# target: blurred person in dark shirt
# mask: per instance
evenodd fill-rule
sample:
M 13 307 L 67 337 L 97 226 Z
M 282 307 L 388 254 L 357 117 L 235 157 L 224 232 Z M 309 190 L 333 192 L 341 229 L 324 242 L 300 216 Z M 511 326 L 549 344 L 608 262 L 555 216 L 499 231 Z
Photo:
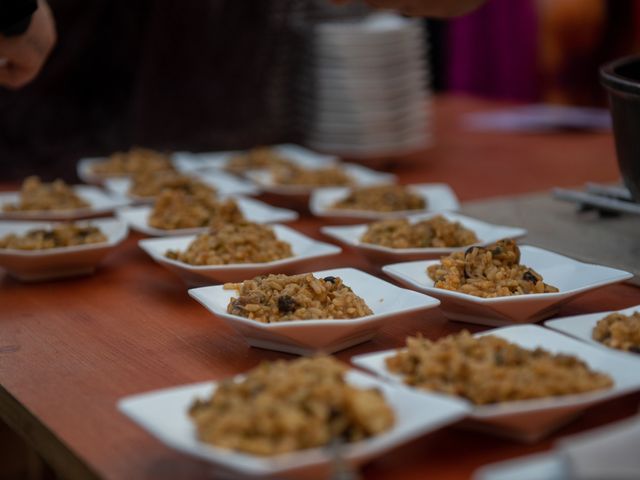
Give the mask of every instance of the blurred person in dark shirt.
M 23 32 L 13 36 L 0 35 L 0 53 L 6 45 L 19 44 L 35 47 L 31 51 L 8 48 L 0 57 L 9 60 L 0 77 L 0 96 L 0 180 L 18 180 L 31 173 L 75 181 L 75 164 L 80 157 L 105 155 L 137 145 L 168 151 L 185 150 L 193 151 L 235 149 L 296 140 L 291 124 L 292 114 L 290 82 L 300 55 L 300 41 L 291 27 L 290 16 L 306 4 L 305 0 L 216 0 L 180 2 L 176 0 L 50 0 L 56 27 L 45 2 L 41 1 Z M 368 0 L 372 6 L 398 9 L 409 14 L 448 16 L 463 13 L 479 4 L 483 0 Z M 57 28 L 58 41 L 44 69 L 33 81 L 56 38 Z M 0 23 L 5 2 L 34 3 L 27 0 L 0 0 Z M 24 58 L 15 57 L 15 52 L 23 52 Z

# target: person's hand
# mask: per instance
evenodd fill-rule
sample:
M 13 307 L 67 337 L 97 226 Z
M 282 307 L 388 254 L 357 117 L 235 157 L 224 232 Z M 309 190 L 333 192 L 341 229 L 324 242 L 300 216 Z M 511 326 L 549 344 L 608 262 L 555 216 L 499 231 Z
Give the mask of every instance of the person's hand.
M 42 68 L 56 41 L 55 21 L 45 0 L 39 0 L 37 9 L 33 15 L 29 27 L 22 35 L 7 37 L 0 34 L 0 85 L 12 89 L 19 89 L 34 79 Z
M 365 0 L 367 4 L 375 8 L 390 9 L 396 10 L 404 14 L 412 16 L 441 17 L 448 17 L 460 15 L 467 13 L 484 3 L 485 0 Z M 334 3 L 347 3 L 352 0 L 333 0 Z

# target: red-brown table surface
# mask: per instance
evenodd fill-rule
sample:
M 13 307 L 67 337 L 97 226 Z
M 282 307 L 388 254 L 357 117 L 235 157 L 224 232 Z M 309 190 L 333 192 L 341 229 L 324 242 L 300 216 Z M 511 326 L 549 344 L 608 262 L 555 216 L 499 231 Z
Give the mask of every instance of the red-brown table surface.
M 94 276 L 35 284 L 23 284 L 6 276 L 0 278 L 0 417 L 25 438 L 53 466 L 69 478 L 95 475 L 104 478 L 150 479 L 207 478 L 209 466 L 170 450 L 144 432 L 116 410 L 117 399 L 131 394 L 233 375 L 256 365 L 259 361 L 288 355 L 248 347 L 234 331 L 190 299 L 181 280 L 151 261 L 136 245 L 141 236 L 134 234 L 109 257 Z M 496 103 L 458 97 L 442 97 L 434 99 L 435 146 L 394 171 L 403 182 L 440 181 L 450 183 L 462 201 L 542 190 L 555 186 L 577 185 L 589 180 L 614 181 L 618 176 L 610 133 L 508 134 L 469 132 L 461 127 L 461 113 L 499 107 Z M 550 438 L 530 446 L 449 427 L 404 445 L 366 465 L 361 472 L 366 479 L 402 478 L 467 479 L 477 467 L 492 462 L 550 448 L 554 439 L 636 413 L 640 396 L 630 395 L 595 407 Z M 466 327 L 476 332 L 482 328 L 446 321 L 439 312 L 385 326 L 373 340 L 338 354 L 345 361 L 355 354 L 402 346 L 405 335 L 419 332 L 432 339 Z M 615 285 L 590 293 L 568 304 L 560 314 L 577 314 L 640 304 L 640 289 L 629 285 Z M 352 266 L 379 273 L 356 255 L 345 253 L 326 262 L 325 267 Z M 291 225 L 319 239 L 321 220 L 305 217 Z

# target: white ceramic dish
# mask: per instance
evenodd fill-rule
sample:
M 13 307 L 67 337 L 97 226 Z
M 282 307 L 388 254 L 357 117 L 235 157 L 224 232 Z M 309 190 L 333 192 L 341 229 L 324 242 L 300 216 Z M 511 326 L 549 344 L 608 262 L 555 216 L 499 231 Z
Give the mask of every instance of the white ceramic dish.
M 474 473 L 473 480 L 575 480 L 579 479 L 588 480 L 627 480 L 636 479 L 640 470 L 640 461 L 637 455 L 637 443 L 640 432 L 640 418 L 636 415 L 607 425 L 565 437 L 555 442 L 553 450 L 540 454 L 531 455 L 484 466 Z
M 225 321 L 238 331 L 246 340 L 252 346 L 302 355 L 310 355 L 318 352 L 332 353 L 366 341 L 373 337 L 384 323 L 401 321 L 404 314 L 434 308 L 439 305 L 439 301 L 431 297 L 398 287 L 364 272 L 351 268 L 344 268 L 313 272 L 316 277 L 336 276 L 342 278 L 344 284 L 352 288 L 353 292 L 362 298 L 373 311 L 373 315 L 355 319 L 299 320 L 266 324 L 227 313 L 227 306 L 232 297 L 237 295 L 236 290 L 225 290 L 222 285 L 192 289 L 188 293 L 211 312 Z
M 79 160 L 76 166 L 77 175 L 83 182 L 91 184 L 102 184 L 106 177 L 101 175 L 98 175 L 94 173 L 93 169 L 95 165 L 102 162 L 107 159 L 104 157 L 93 157 L 91 158 L 83 158 Z
M 79 178 L 86 183 L 99 185 L 103 185 L 106 180 L 111 178 L 112 179 L 127 178 L 132 176 L 128 174 L 112 175 L 101 175 L 94 172 L 94 166 L 100 163 L 107 161 L 109 157 L 93 157 L 89 158 L 83 158 L 79 160 L 76 166 L 76 171 Z
M 302 101 L 302 107 L 310 111 L 305 115 L 308 121 L 312 121 L 319 124 L 324 124 L 337 122 L 346 123 L 356 121 L 362 122 L 365 125 L 371 122 L 390 122 L 401 121 L 407 118 L 421 118 L 429 114 L 427 108 L 429 105 L 429 99 L 427 95 L 425 103 L 418 105 L 400 105 L 393 108 L 380 106 L 375 104 L 361 103 L 348 103 L 335 101 L 330 98 L 326 99 Z
M 308 73 L 321 80 L 343 80 L 347 79 L 360 80 L 370 85 L 377 83 L 383 88 L 396 88 L 402 84 L 393 81 L 398 78 L 413 78 L 421 76 L 425 81 L 421 84 L 426 87 L 428 77 L 425 73 L 426 67 L 422 60 L 406 54 L 403 58 L 396 58 L 391 55 L 382 57 L 359 58 L 353 57 L 348 60 L 338 59 L 331 60 L 327 58 L 307 61 L 302 64 Z
M 104 243 L 36 250 L 0 249 L 0 266 L 13 276 L 23 281 L 40 281 L 92 273 L 103 258 L 127 237 L 128 231 L 126 224 L 116 219 L 110 218 L 81 223 L 98 226 L 109 239 Z M 23 234 L 32 229 L 47 228 L 52 227 L 52 223 L 25 221 L 18 222 L 10 221 L 2 221 L 0 225 L 0 238 L 10 233 Z
M 407 107 L 412 106 L 410 100 L 423 100 L 427 93 L 428 76 L 423 70 L 419 68 L 412 72 L 406 72 L 396 75 L 383 77 L 383 70 L 395 69 L 395 65 L 388 65 L 377 68 L 362 68 L 357 72 L 347 72 L 341 67 L 333 71 L 326 69 L 315 68 L 306 78 L 311 78 L 308 85 L 301 84 L 296 89 L 299 96 L 303 97 L 301 101 L 305 102 L 302 106 L 310 102 L 331 105 L 335 108 L 360 105 L 368 107 L 374 107 L 370 103 L 376 104 L 381 111 L 384 107 L 385 103 L 389 103 L 389 108 L 397 108 L 401 105 Z M 413 104 L 415 109 L 424 107 Z M 347 104 L 340 104 L 341 100 Z
M 409 106 L 401 97 L 388 102 L 378 101 L 351 103 L 337 101 L 331 96 L 330 101 L 320 100 L 307 103 L 300 117 L 301 125 L 309 129 L 314 129 L 334 134 L 338 134 L 343 131 L 339 129 L 344 126 L 345 134 L 357 132 L 368 132 L 369 127 L 377 127 L 387 126 L 390 130 L 402 132 L 406 135 L 410 134 L 419 125 L 428 125 L 432 123 L 431 106 L 428 96 L 423 96 L 420 102 L 420 108 L 416 108 L 415 104 Z
M 242 151 L 225 151 L 223 152 L 193 153 L 187 152 L 179 152 L 174 155 L 174 165 L 178 170 L 186 173 L 191 172 L 205 168 L 211 168 L 224 169 L 232 157 L 245 153 Z M 296 164 L 305 167 L 323 166 L 333 164 L 339 160 L 335 156 L 318 153 L 298 145 L 290 144 L 281 144 L 269 147 L 276 153 Z
M 420 56 L 423 50 L 423 46 L 420 41 L 420 36 L 416 35 L 403 38 L 390 39 L 393 43 L 390 45 L 366 45 L 350 44 L 344 41 L 341 45 L 332 44 L 322 41 L 314 43 L 314 53 L 313 58 L 319 63 L 324 64 L 326 63 L 331 64 L 341 60 L 347 62 L 347 67 L 349 67 L 349 61 L 355 56 L 357 56 L 356 60 L 363 59 L 368 59 L 385 58 L 393 55 L 394 53 L 402 58 L 409 57 L 423 60 Z
M 373 134 L 391 130 L 403 131 L 413 128 L 417 125 L 422 125 L 424 131 L 428 122 L 428 115 L 425 109 L 409 111 L 407 114 L 398 116 L 393 119 L 385 119 L 367 118 L 366 122 L 359 120 L 363 115 L 355 113 L 341 116 L 339 114 L 335 115 L 325 114 L 324 119 L 314 116 L 313 112 L 305 116 L 301 117 L 301 125 L 310 131 L 331 134 L 353 134 L 357 135 L 361 133 Z
M 283 225 L 273 225 L 274 232 L 279 240 L 287 242 L 291 245 L 293 256 L 285 259 L 263 263 L 230 264 L 226 265 L 196 266 L 179 261 L 170 259 L 165 256 L 166 250 L 177 250 L 184 251 L 197 236 L 172 237 L 141 240 L 138 245 L 157 262 L 173 272 L 179 275 L 190 285 L 205 285 L 215 283 L 238 282 L 263 274 L 276 273 L 283 273 L 290 274 L 309 270 L 311 264 L 326 257 L 340 253 L 342 249 L 333 245 L 317 241 Z
M 401 153 L 413 152 L 422 149 L 426 148 L 432 145 L 432 137 L 427 131 L 425 133 L 390 142 L 340 142 L 318 141 L 309 141 L 309 144 L 317 148 L 321 148 L 327 151 L 340 152 L 341 155 L 355 158 L 366 155 L 373 156 L 393 155 Z
M 419 70 L 415 72 L 406 72 L 391 78 L 380 78 L 380 76 L 337 76 L 317 74 L 312 76 L 307 76 L 308 82 L 299 84 L 297 88 L 301 95 L 305 95 L 310 99 L 334 100 L 335 95 L 342 99 L 348 99 L 354 102 L 371 101 L 386 102 L 396 99 L 403 99 L 408 103 L 412 100 L 421 99 L 426 92 L 425 87 L 429 81 L 424 71 Z
M 636 306 L 621 310 L 601 312 L 560 318 L 546 321 L 545 326 L 579 339 L 602 348 L 626 354 L 640 360 L 640 355 L 632 352 L 626 352 L 609 347 L 593 339 L 591 334 L 598 321 L 612 313 L 620 313 L 626 315 L 630 315 L 636 312 L 640 312 L 640 304 Z
M 396 131 L 389 131 L 379 134 L 375 132 L 362 131 L 352 135 L 340 133 L 336 134 L 324 131 L 320 128 L 309 134 L 308 141 L 315 143 L 324 143 L 329 145 L 338 144 L 347 144 L 355 147 L 362 146 L 367 146 L 371 144 L 388 143 L 399 143 L 411 138 L 426 137 L 426 124 L 423 122 L 407 129 L 403 129 L 399 125 Z
M 389 11 L 378 11 L 369 14 L 363 18 L 356 18 L 352 20 L 338 20 L 331 22 L 321 23 L 314 27 L 317 32 L 329 34 L 330 37 L 341 33 L 345 35 L 362 34 L 373 34 L 377 35 L 386 34 L 395 34 L 399 32 L 404 32 L 408 27 L 415 26 L 417 19 L 410 19 Z
M 117 208 L 127 205 L 131 202 L 128 199 L 108 194 L 98 187 L 81 185 L 73 185 L 73 190 L 78 196 L 89 203 L 89 207 L 70 210 L 30 211 L 23 211 L 7 212 L 3 211 L 3 205 L 10 203 L 16 203 L 20 197 L 20 192 L 0 192 L 0 219 L 31 220 L 56 221 L 67 221 L 100 216 L 110 213 Z
M 393 32 L 382 32 L 344 31 L 340 31 L 334 28 L 324 31 L 314 28 L 314 34 L 317 39 L 314 46 L 320 52 L 334 54 L 339 50 L 352 55 L 374 55 L 379 53 L 386 54 L 392 54 L 402 48 L 415 48 L 416 43 L 425 41 L 422 29 L 419 25 L 407 28 Z
M 439 260 L 398 263 L 383 267 L 383 271 L 403 284 L 438 298 L 442 301 L 442 311 L 449 319 L 486 325 L 497 326 L 515 323 L 536 322 L 554 315 L 563 304 L 587 292 L 606 285 L 623 281 L 632 278 L 632 273 L 608 267 L 584 263 L 534 246 L 520 246 L 521 258 L 520 263 L 532 268 L 543 276 L 545 282 L 558 288 L 559 292 L 491 298 L 484 298 L 434 287 L 434 282 L 428 276 L 426 272 L 428 266 L 439 263 Z
M 250 182 L 240 179 L 235 176 L 222 171 L 216 170 L 215 172 L 207 171 L 201 171 L 194 175 L 197 179 L 205 184 L 214 188 L 219 196 L 239 195 L 253 195 L 259 193 L 259 190 Z M 119 196 L 129 198 L 133 201 L 140 203 L 153 203 L 156 198 L 142 197 L 129 194 L 129 190 L 132 184 L 132 179 L 125 177 L 104 179 L 104 186 L 108 190 Z
M 313 65 L 319 70 L 327 69 L 349 73 L 356 72 L 364 65 L 378 66 L 383 60 L 389 63 L 393 62 L 394 55 L 398 55 L 397 68 L 379 72 L 382 78 L 389 77 L 405 71 L 414 70 L 425 63 L 424 53 L 429 47 L 425 38 L 418 32 L 413 32 L 407 35 L 392 37 L 386 39 L 360 35 L 349 38 L 339 38 L 333 39 L 329 37 L 314 39 L 314 55 L 301 60 L 301 65 L 308 69 Z
M 341 156 L 356 159 L 361 163 L 375 167 L 386 165 L 396 165 L 404 160 L 400 157 L 429 148 L 432 144 L 432 137 L 428 134 L 425 136 L 421 136 L 402 142 L 387 143 L 383 144 L 357 145 L 325 143 L 320 142 L 316 143 L 309 142 L 309 145 L 320 150 L 329 151 Z M 393 161 L 388 160 L 392 157 Z
M 381 212 L 370 210 L 342 209 L 332 208 L 335 203 L 344 199 L 349 195 L 351 189 L 347 187 L 340 187 L 316 189 L 311 195 L 309 205 L 310 212 L 316 216 L 338 220 L 347 219 L 351 221 L 376 220 L 405 217 L 415 214 L 451 211 L 459 209 L 460 205 L 454 191 L 446 184 L 415 184 L 406 186 L 408 190 L 424 199 L 427 207 L 421 210 L 407 210 L 391 212 Z
M 213 477 L 223 476 L 228 479 L 229 471 L 234 471 L 243 478 L 259 476 L 263 478 L 326 478 L 330 475 L 333 458 L 331 448 L 317 448 L 269 457 L 264 457 L 222 449 L 198 441 L 195 428 L 187 414 L 187 410 L 196 398 L 206 398 L 214 392 L 217 385 L 214 381 L 171 388 L 128 397 L 118 401 L 118 409 L 152 435 L 171 448 L 213 464 L 218 471 L 214 470 Z M 347 382 L 360 388 L 379 388 L 395 413 L 395 424 L 390 430 L 372 438 L 341 447 L 341 453 L 344 460 L 355 466 L 363 463 L 415 438 L 454 422 L 466 414 L 466 405 L 436 395 L 428 397 L 388 384 L 361 372 L 350 370 L 347 374 Z
M 368 228 L 368 224 L 344 226 L 327 226 L 321 228 L 322 233 L 356 250 L 373 262 L 379 264 L 392 262 L 421 260 L 438 258 L 456 251 L 464 251 L 471 246 L 443 248 L 393 248 L 364 242 L 360 240 Z M 446 212 L 406 216 L 408 220 L 412 223 L 432 218 L 437 215 L 441 215 L 451 222 L 459 222 L 465 227 L 475 232 L 479 240 L 475 245 L 486 245 L 505 238 L 518 238 L 526 235 L 526 229 L 491 224 L 457 214 Z
M 358 71 L 346 70 L 341 66 L 334 70 L 318 67 L 314 68 L 313 72 L 309 71 L 305 78 L 308 83 L 299 84 L 297 88 L 299 92 L 306 95 L 310 98 L 325 98 L 329 94 L 344 95 L 348 93 L 354 93 L 353 101 L 357 102 L 365 100 L 387 100 L 401 96 L 414 95 L 425 91 L 425 87 L 428 82 L 428 75 L 419 65 L 411 71 L 399 71 L 393 76 L 376 74 L 372 76 L 370 68 L 362 68 Z M 388 66 L 382 66 L 378 69 L 384 69 L 388 70 Z M 384 89 L 377 92 L 376 89 Z
M 534 325 L 520 325 L 488 330 L 475 336 L 494 335 L 528 349 L 542 348 L 553 353 L 562 353 L 575 356 L 586 362 L 590 368 L 610 375 L 614 382 L 612 388 L 602 391 L 558 397 L 508 402 L 499 404 L 475 406 L 469 403 L 471 410 L 469 418 L 466 422 L 468 427 L 506 436 L 523 441 L 536 441 L 569 421 L 589 406 L 640 389 L 640 377 L 637 373 L 638 362 L 634 359 L 592 346 L 545 328 Z M 352 358 L 352 363 L 375 373 L 387 379 L 404 385 L 401 376 L 395 374 L 386 369 L 385 358 L 395 354 L 396 350 L 389 350 L 383 352 L 361 355 Z
M 341 52 L 345 55 L 355 56 L 360 55 L 366 56 L 385 55 L 390 55 L 404 49 L 413 50 L 427 42 L 420 27 L 410 29 L 406 29 L 386 35 L 377 34 L 368 34 L 364 32 L 353 32 L 349 33 L 336 31 L 330 32 L 314 32 L 316 39 L 314 43 L 314 50 L 324 57 L 330 54 L 334 57 Z
M 495 463 L 482 467 L 475 472 L 472 480 L 571 480 L 570 472 L 567 464 L 564 462 L 562 457 L 552 452 L 548 453 L 528 455 L 524 457 Z
M 148 225 L 148 220 L 153 210 L 150 206 L 126 207 L 117 211 L 117 216 L 127 223 L 134 230 L 152 236 L 167 236 L 190 235 L 200 233 L 206 231 L 207 227 L 188 229 L 165 230 L 152 227 Z M 275 207 L 260 201 L 254 199 L 243 197 L 235 197 L 240 209 L 247 220 L 258 223 L 270 223 L 294 221 L 298 218 L 298 214 L 294 211 L 282 208 Z
M 283 185 L 275 183 L 271 173 L 267 170 L 255 170 L 248 172 L 247 176 L 257 184 L 260 188 L 266 192 L 286 196 L 307 196 L 319 188 L 306 185 Z M 344 163 L 340 165 L 344 170 L 353 180 L 355 184 L 359 186 L 393 182 L 395 179 L 395 175 L 380 172 L 355 164 Z

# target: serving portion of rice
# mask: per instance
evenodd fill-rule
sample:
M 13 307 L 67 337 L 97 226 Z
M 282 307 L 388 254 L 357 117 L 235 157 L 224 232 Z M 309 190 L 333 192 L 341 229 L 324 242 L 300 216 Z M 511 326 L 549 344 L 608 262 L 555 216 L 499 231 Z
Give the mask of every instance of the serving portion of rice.
M 280 165 L 291 165 L 290 161 L 282 156 L 273 149 L 268 147 L 256 147 L 245 152 L 237 154 L 230 158 L 225 167 L 226 170 L 235 174 L 242 175 L 250 170 L 263 169 L 267 169 L 273 166 Z
M 72 210 L 91 207 L 89 203 L 77 195 L 72 188 L 63 181 L 58 179 L 51 183 L 43 183 L 38 176 L 30 176 L 24 180 L 21 189 L 18 203 L 10 203 L 3 205 L 3 210 L 7 212 L 20 211 L 61 211 Z
M 542 276 L 531 268 L 520 264 L 520 251 L 514 240 L 502 240 L 486 247 L 470 247 L 465 253 L 457 252 L 442 258 L 440 263 L 428 267 L 427 271 L 428 275 L 434 282 L 435 287 L 459 292 L 486 298 L 516 295 L 558 292 L 556 287 L 544 283 Z
M 189 194 L 185 192 L 169 190 L 161 193 L 157 198 L 148 222 L 151 227 L 166 230 L 197 228 L 205 227 L 219 223 L 234 223 L 244 221 L 244 216 L 234 199 L 221 200 L 206 192 L 199 192 L 195 194 Z
M 391 428 L 394 423 L 394 413 L 379 390 L 358 388 L 350 385 L 344 379 L 348 367 L 331 357 L 316 357 L 285 361 L 265 362 L 247 373 L 242 380 L 231 379 L 220 383 L 211 397 L 205 400 L 197 399 L 189 410 L 189 415 L 196 426 L 198 438 L 202 441 L 219 447 L 252 454 L 268 456 L 310 448 L 325 446 L 337 440 L 353 442 L 377 435 Z
M 640 312 L 637 311 L 630 315 L 626 315 L 619 313 L 614 313 L 610 314 L 598 321 L 592 332 L 592 338 L 610 347 L 622 350 L 636 353 L 640 353 Z
M 306 168 L 293 164 L 274 165 L 270 169 L 274 183 L 282 185 L 293 185 L 314 187 L 333 186 L 343 186 L 352 184 L 353 180 L 344 169 L 339 166 L 334 166 L 311 169 Z
M 211 228 L 209 232 L 198 235 L 190 244 L 185 251 L 168 250 L 166 257 L 193 265 L 215 265 L 245 263 L 263 263 L 291 257 L 293 253 L 290 244 L 277 238 L 272 228 L 251 222 L 244 221 L 236 223 L 219 223 Z
M 44 229 L 33 229 L 22 235 L 14 234 L 8 234 L 0 239 L 0 249 L 40 250 L 45 249 L 101 243 L 105 242 L 109 239 L 98 227 L 89 225 L 61 224 L 52 228 Z
M 408 210 L 419 210 L 427 208 L 427 202 L 424 197 L 413 192 L 408 187 L 397 185 L 375 185 L 352 189 L 346 197 L 334 203 L 330 208 L 342 209 L 363 210 L 381 212 L 388 212 Z
M 360 240 L 364 242 L 392 248 L 429 248 L 460 247 L 479 242 L 475 233 L 458 222 L 452 222 L 440 215 L 429 219 L 412 223 L 405 219 L 392 219 L 375 222 L 370 224 Z
M 151 198 L 156 197 L 166 190 L 177 191 L 192 195 L 203 195 L 216 196 L 216 188 L 206 184 L 194 177 L 188 175 L 180 174 L 174 171 L 154 171 L 139 173 L 132 178 L 132 183 L 128 193 L 138 197 Z
M 402 375 L 407 385 L 462 397 L 478 405 L 582 393 L 609 388 L 614 384 L 608 375 L 591 370 L 585 362 L 571 355 L 554 354 L 540 348 L 529 350 L 492 335 L 473 337 L 466 331 L 448 336 L 434 342 L 420 337 L 407 337 L 406 348 L 385 361 L 389 371 Z
M 173 166 L 169 157 L 162 153 L 149 149 L 136 147 L 126 152 L 118 152 L 114 153 L 106 160 L 95 163 L 91 169 L 92 173 L 103 177 L 134 175 L 143 173 L 173 170 Z
M 321 319 L 349 319 L 362 317 L 373 313 L 361 297 L 357 295 L 337 277 L 329 276 L 322 278 L 316 278 L 310 273 L 290 276 L 279 274 L 257 277 L 238 284 L 225 284 L 224 288 L 237 290 L 238 296 L 232 297 L 227 308 L 228 313 L 244 317 L 264 323 L 269 323 L 296 320 Z

